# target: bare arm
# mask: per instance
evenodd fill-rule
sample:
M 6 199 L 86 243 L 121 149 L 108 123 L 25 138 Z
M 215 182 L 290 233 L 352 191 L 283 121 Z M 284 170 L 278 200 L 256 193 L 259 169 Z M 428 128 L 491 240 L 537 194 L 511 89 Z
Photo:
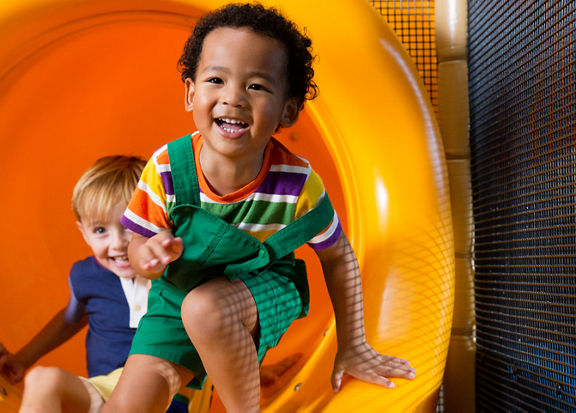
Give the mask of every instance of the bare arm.
M 4 376 L 8 378 L 12 384 L 19 382 L 23 378 L 25 371 L 39 359 L 46 354 L 63 344 L 76 334 L 87 324 L 88 320 L 87 316 L 83 317 L 81 321 L 75 324 L 71 324 L 65 321 L 64 316 L 66 310 L 66 306 L 54 316 L 27 344 L 14 354 L 9 352 L 1 345 L 0 354 L 0 370 Z
M 128 254 L 130 262 L 135 271 L 142 276 L 151 280 L 159 278 L 163 273 L 167 265 L 181 256 L 183 249 L 182 239 L 174 236 L 168 231 L 163 231 L 158 234 L 150 238 L 134 233 L 128 248 Z
M 366 341 L 364 326 L 363 301 L 360 272 L 356 256 L 345 234 L 343 232 L 339 239 L 332 247 L 316 252 L 321 261 L 326 283 L 335 314 L 338 348 L 332 379 L 333 391 L 339 391 L 344 374 L 347 373 L 362 380 L 388 387 L 395 387 L 387 377 L 413 378 L 415 370 L 409 366 L 409 362 L 398 358 L 379 354 Z

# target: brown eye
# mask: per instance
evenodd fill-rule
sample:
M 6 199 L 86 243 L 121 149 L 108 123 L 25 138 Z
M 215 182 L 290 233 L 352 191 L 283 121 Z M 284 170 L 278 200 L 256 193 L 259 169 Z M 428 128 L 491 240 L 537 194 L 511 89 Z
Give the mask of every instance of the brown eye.
M 261 91 L 265 91 L 269 92 L 269 90 L 267 88 L 260 84 L 255 84 L 257 83 L 249 85 L 248 89 L 252 90 Z

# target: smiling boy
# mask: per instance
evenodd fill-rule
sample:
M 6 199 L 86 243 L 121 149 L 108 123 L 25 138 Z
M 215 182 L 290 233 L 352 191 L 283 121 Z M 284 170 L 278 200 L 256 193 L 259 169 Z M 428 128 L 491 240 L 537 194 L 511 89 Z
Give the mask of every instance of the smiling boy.
M 22 379 L 26 370 L 44 355 L 63 344 L 88 325 L 86 340 L 86 357 L 88 378 L 79 377 L 60 368 L 39 366 L 32 368 L 25 377 L 25 385 L 20 412 L 93 412 L 98 410 L 115 386 L 128 354 L 139 320 L 146 311 L 149 281 L 137 275 L 128 260 L 128 246 L 132 233 L 120 223 L 120 218 L 135 188 L 145 163 L 141 158 L 126 156 L 109 156 L 98 159 L 81 177 L 73 190 L 72 207 L 77 219 L 76 225 L 93 254 L 73 264 L 69 277 L 70 299 L 66 306 L 55 315 L 42 330 L 16 353 L 12 355 L 0 344 L 0 370 L 14 383 Z M 172 403 L 170 412 L 187 411 L 187 404 L 185 398 L 180 398 Z
M 361 284 L 357 261 L 319 177 L 306 160 L 292 153 L 272 136 L 279 128 L 294 125 L 305 101 L 317 95 L 312 66 L 311 41 L 277 11 L 255 4 L 232 4 L 201 17 L 188 41 L 180 61 L 185 88 L 185 108 L 192 113 L 198 132 L 163 146 L 151 157 L 121 222 L 135 233 L 129 248 L 130 259 L 138 274 L 153 280 L 148 311 L 136 334 L 131 353 L 119 383 L 103 411 L 161 411 L 181 385 L 200 386 L 208 373 L 228 412 L 259 412 L 260 390 L 258 367 L 268 349 L 276 345 L 293 320 L 308 314 L 309 296 L 304 262 L 294 259 L 293 250 L 307 243 L 319 256 L 336 316 L 338 348 L 332 380 L 336 392 L 345 373 L 388 387 L 394 387 L 388 377 L 413 378 L 415 370 L 404 360 L 380 354 L 367 344 L 364 332 Z

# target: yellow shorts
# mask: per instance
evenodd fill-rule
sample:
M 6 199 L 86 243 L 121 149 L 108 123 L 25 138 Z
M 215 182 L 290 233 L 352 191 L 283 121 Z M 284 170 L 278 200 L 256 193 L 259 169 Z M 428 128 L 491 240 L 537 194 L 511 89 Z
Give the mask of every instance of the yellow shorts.
M 89 378 L 79 377 L 83 382 L 90 395 L 91 403 L 89 413 L 98 413 L 104 403 L 108 400 L 117 384 L 123 371 L 123 366 L 113 371 L 106 375 L 96 376 Z M 189 388 L 180 392 L 174 397 L 185 403 L 189 403 L 189 401 L 192 397 L 192 392 Z M 211 391 L 207 394 L 211 396 Z
M 99 376 L 95 376 L 91 378 L 81 378 L 92 385 L 97 391 L 100 395 L 104 401 L 107 401 L 118 382 L 121 374 L 124 368 L 119 368 L 111 372 L 106 375 Z
M 96 376 L 89 378 L 80 377 L 90 395 L 91 403 L 89 413 L 98 413 L 105 401 L 107 401 L 118 382 L 120 378 L 123 368 L 119 368 L 106 375 Z

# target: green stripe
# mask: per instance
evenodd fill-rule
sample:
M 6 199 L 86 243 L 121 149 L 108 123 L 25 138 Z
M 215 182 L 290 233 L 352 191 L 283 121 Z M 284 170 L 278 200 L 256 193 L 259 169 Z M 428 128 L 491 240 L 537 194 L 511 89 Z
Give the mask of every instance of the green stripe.
M 173 211 L 176 205 L 175 202 L 171 202 L 167 201 L 166 204 L 166 208 L 167 216 L 170 217 L 171 217 Z
M 260 201 L 250 200 L 231 204 L 200 203 L 202 208 L 231 224 L 238 224 L 242 222 L 246 223 L 266 225 L 273 224 L 280 224 L 287 225 L 294 220 L 296 204 L 292 203 Z

